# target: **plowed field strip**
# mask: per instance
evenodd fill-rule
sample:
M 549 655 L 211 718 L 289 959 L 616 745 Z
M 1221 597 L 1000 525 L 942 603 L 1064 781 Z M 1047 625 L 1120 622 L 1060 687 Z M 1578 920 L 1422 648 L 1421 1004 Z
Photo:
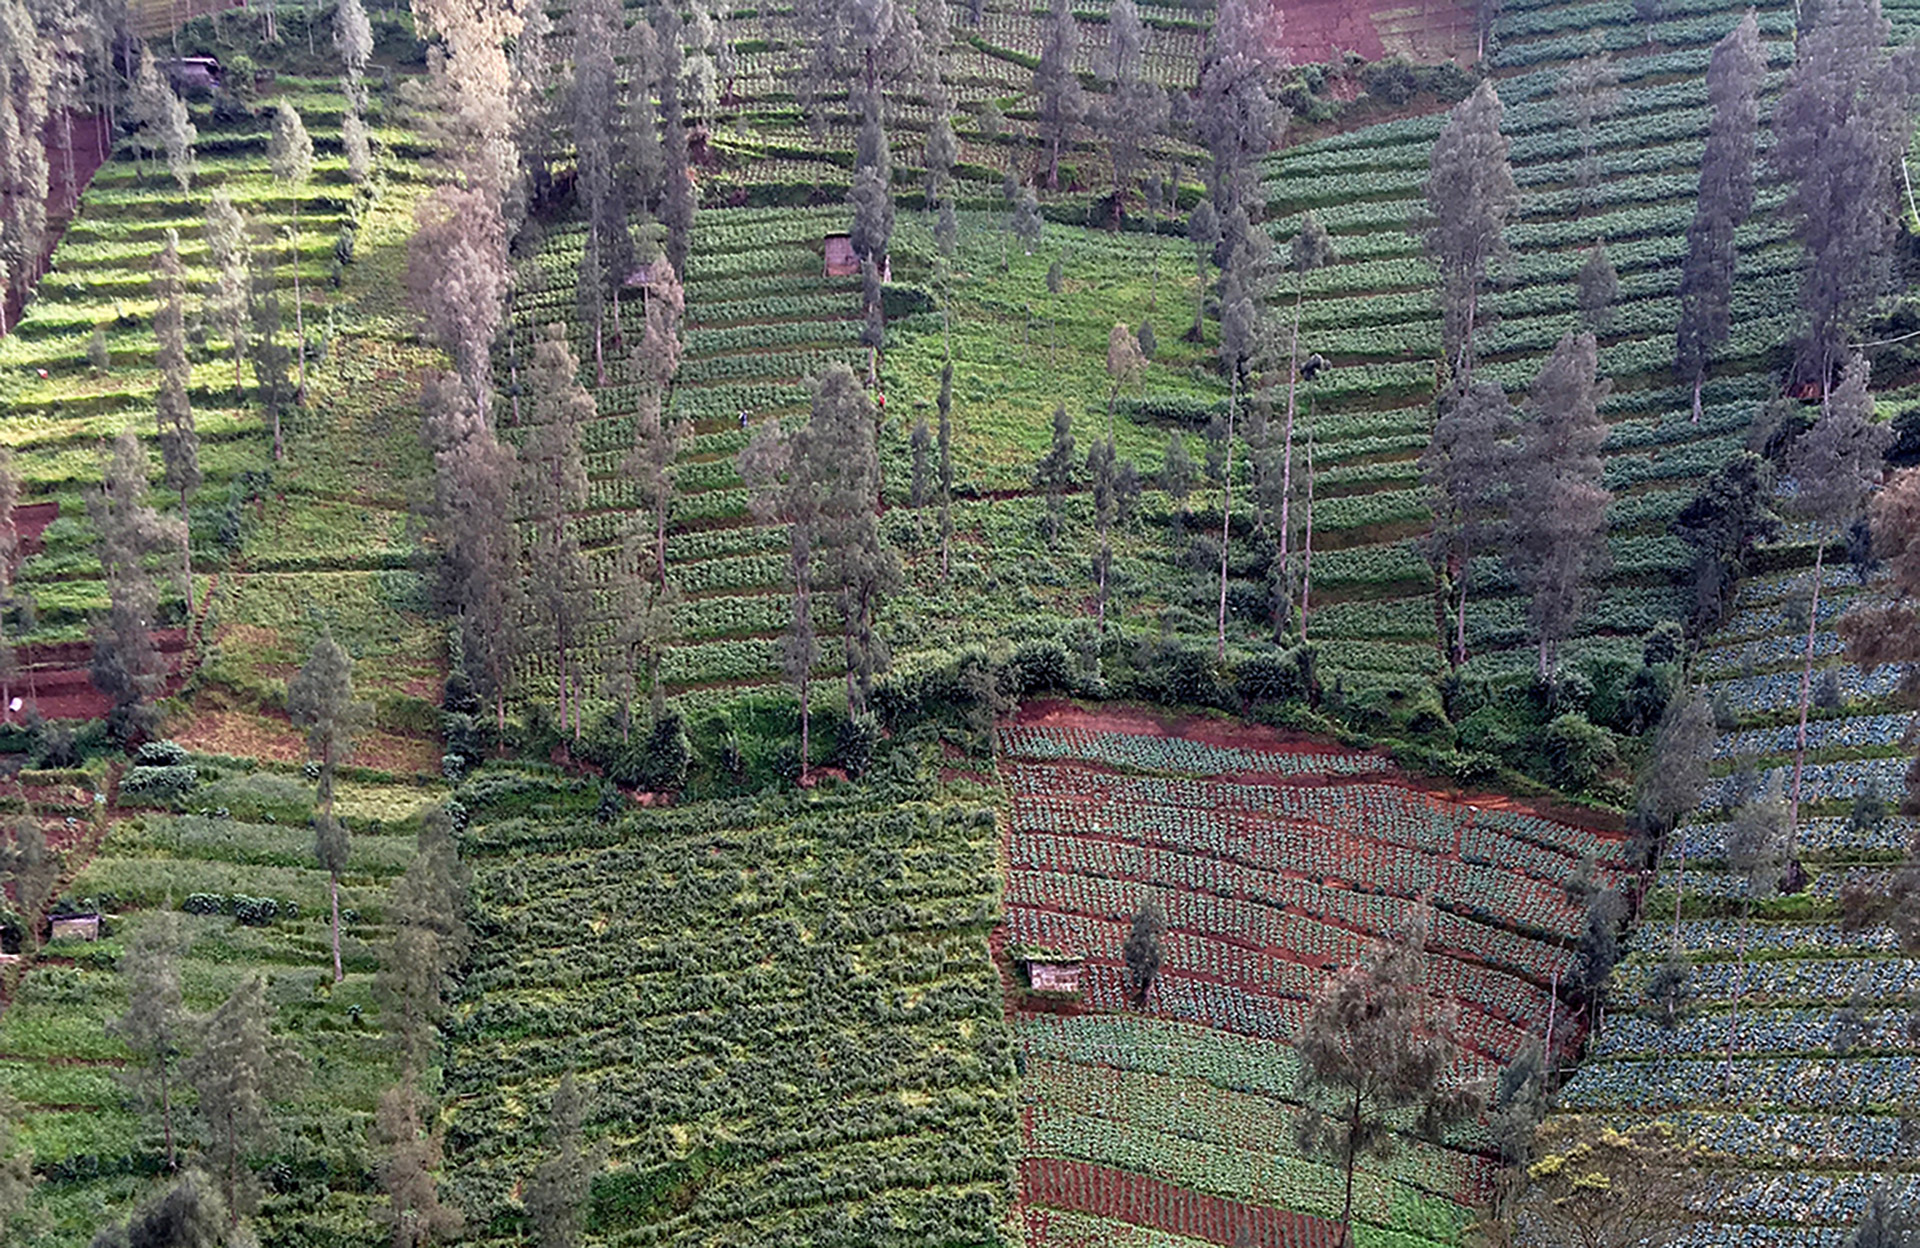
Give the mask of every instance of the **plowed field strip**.
M 1340 1238 L 1340 1226 L 1332 1221 L 1276 1208 L 1233 1201 L 1191 1191 L 1145 1176 L 1091 1164 L 1044 1158 L 1026 1158 L 1020 1164 L 1022 1202 L 1028 1210 L 1030 1225 L 1049 1207 L 1089 1213 L 1221 1245 L 1248 1246 L 1252 1248 L 1333 1248 Z M 1044 1234 L 1029 1242 L 1045 1243 Z

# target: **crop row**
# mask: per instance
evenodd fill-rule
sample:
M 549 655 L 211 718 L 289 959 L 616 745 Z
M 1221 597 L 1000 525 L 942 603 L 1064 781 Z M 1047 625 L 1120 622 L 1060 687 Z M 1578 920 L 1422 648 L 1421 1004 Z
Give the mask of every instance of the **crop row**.
M 1003 748 L 1012 756 L 1037 759 L 1093 762 L 1140 771 L 1175 772 L 1212 776 L 1242 773 L 1285 775 L 1353 775 L 1382 770 L 1388 764 L 1373 755 L 1349 752 L 1298 752 L 1214 746 L 1184 738 L 1098 731 L 1076 727 L 1056 728 L 1016 725 L 1002 731 Z
M 1855 826 L 1850 819 L 1839 817 L 1802 819 L 1796 834 L 1796 843 L 1802 853 L 1816 854 L 1897 853 L 1907 848 L 1915 826 L 1911 819 L 1891 818 L 1872 826 Z M 1724 858 L 1727 824 L 1723 822 L 1693 822 L 1675 832 L 1669 839 L 1666 861 L 1675 864 L 1683 858 L 1690 864 L 1719 862 Z
M 1901 1002 L 1920 976 L 1920 961 L 1890 956 L 1853 957 L 1821 955 L 1848 953 L 1844 947 L 1831 949 L 1809 944 L 1801 956 L 1749 961 L 1743 968 L 1730 959 L 1694 963 L 1689 980 L 1701 1001 L 1732 1003 L 1737 997 L 1757 1002 L 1829 1002 L 1834 1008 L 1853 1000 L 1868 1004 Z M 1615 999 L 1631 1004 L 1639 998 L 1665 951 L 1666 923 L 1650 923 L 1642 926 L 1653 934 L 1647 941 L 1635 941 L 1641 956 L 1627 960 L 1616 972 Z M 1883 943 L 1862 952 L 1886 953 L 1890 947 Z
M 1843 760 L 1805 764 L 1801 777 L 1801 798 L 1807 802 L 1850 801 L 1875 785 L 1883 795 L 1902 791 L 1908 759 L 1904 757 Z M 1709 784 L 1698 808 L 1703 813 L 1729 809 L 1749 793 L 1749 778 L 1736 773 Z M 1789 788 L 1793 783 L 1792 767 L 1767 768 L 1759 773 L 1757 791 L 1763 792 L 1775 781 Z
M 1578 1112 L 1663 1112 L 1679 1109 L 1717 1107 L 1757 1110 L 1761 1108 L 1824 1109 L 1835 1105 L 1914 1107 L 1920 1084 L 1920 1057 L 1896 1056 L 1744 1058 L 1729 1062 L 1715 1057 L 1662 1058 L 1645 1061 L 1584 1064 L 1560 1091 L 1561 1107 Z
M 1895 1009 L 1862 1009 L 1856 1017 L 1843 1016 L 1838 1010 L 1825 1008 L 1752 1009 L 1741 1013 L 1717 1012 L 1686 1019 L 1669 1031 L 1650 1016 L 1615 1015 L 1592 1040 L 1588 1055 L 1594 1060 L 1639 1057 L 1685 1057 L 1727 1051 L 1730 1038 L 1737 1054 L 1830 1054 L 1839 1057 L 1866 1051 L 1909 1051 L 1920 1047 L 1920 1039 L 1911 1033 L 1908 1013 Z
M 1845 749 L 1885 748 L 1899 745 L 1913 721 L 1912 714 L 1879 714 L 1813 720 L 1807 725 L 1806 748 L 1810 751 Z M 1735 758 L 1786 754 L 1796 750 L 1798 725 L 1783 725 L 1775 728 L 1745 730 L 1722 735 L 1715 747 L 1715 758 Z
M 1218 1089 L 1200 1080 L 1029 1058 L 1022 1089 L 1036 1138 L 1053 1135 L 1044 1120 L 1059 1116 L 1159 1134 L 1180 1149 L 1193 1140 L 1246 1154 L 1253 1165 L 1272 1165 L 1285 1160 L 1304 1161 L 1293 1144 L 1301 1116 L 1299 1107 L 1288 1102 Z M 1369 1166 L 1371 1172 L 1434 1194 L 1450 1195 L 1479 1188 L 1489 1178 L 1486 1160 L 1411 1141 L 1392 1158 Z
M 1175 1150 L 1156 1132 L 1081 1115 L 1053 1114 L 1038 1116 L 1028 1142 L 1030 1152 L 1043 1156 L 1061 1156 L 1155 1174 L 1190 1190 L 1212 1192 L 1325 1217 L 1337 1217 L 1342 1206 L 1342 1174 L 1335 1168 L 1291 1158 L 1255 1154 L 1206 1142 L 1182 1140 Z M 1354 1198 L 1356 1218 L 1376 1224 L 1416 1229 L 1401 1222 L 1411 1204 L 1399 1186 L 1374 1174 L 1356 1175 Z

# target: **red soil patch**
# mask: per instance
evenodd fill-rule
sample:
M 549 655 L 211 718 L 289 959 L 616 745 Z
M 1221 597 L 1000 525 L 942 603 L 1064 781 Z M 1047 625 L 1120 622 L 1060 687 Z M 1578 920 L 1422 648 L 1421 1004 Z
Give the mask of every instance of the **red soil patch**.
M 1118 1220 L 1216 1244 L 1250 1248 L 1333 1248 L 1343 1231 L 1339 1223 L 1282 1209 L 1228 1200 L 1184 1189 L 1141 1175 L 1086 1163 L 1031 1158 L 1022 1160 L 1019 1168 L 1029 1245 L 1077 1246 L 1077 1240 L 1049 1234 L 1048 1208 L 1070 1210 Z
M 24 722 L 30 712 L 36 710 L 49 721 L 104 718 L 110 705 L 106 697 L 93 687 L 87 672 L 92 650 L 90 641 L 34 644 L 23 648 L 20 654 L 21 674 L 9 694 L 22 702 L 17 712 L 9 703 L 0 703 L 0 722 Z M 152 639 L 170 671 L 163 696 L 171 696 L 182 685 L 188 657 L 184 629 L 156 630 Z
M 16 506 L 12 517 L 17 539 L 16 563 L 39 553 L 43 547 L 43 534 L 46 527 L 59 516 L 59 504 L 57 500 Z
M 1087 731 L 1187 740 L 1222 748 L 1237 748 L 1303 754 L 1345 755 L 1358 752 L 1321 737 L 1254 724 L 1196 715 L 1176 715 L 1141 706 L 1115 703 L 1089 706 L 1058 699 L 1038 699 L 1026 702 L 1008 722 L 1020 726 L 1081 729 Z
M 1370 62 L 1393 54 L 1420 63 L 1472 60 L 1477 42 L 1474 16 L 1466 6 L 1441 0 L 1290 0 L 1286 7 L 1280 41 L 1293 64 L 1324 64 L 1338 60 L 1344 52 L 1356 52 Z
M 1085 705 L 1061 699 L 1038 699 L 1025 703 L 1007 723 L 1019 726 L 1067 729 L 1188 740 L 1214 747 L 1307 755 L 1349 755 L 1369 752 L 1380 759 L 1381 771 L 1363 775 L 1247 776 L 1223 775 L 1221 779 L 1263 783 L 1328 784 L 1359 783 L 1399 785 L 1447 801 L 1525 814 L 1606 834 L 1624 841 L 1628 832 L 1623 816 L 1543 799 L 1518 798 L 1505 794 L 1466 789 L 1441 778 L 1408 775 L 1383 754 L 1356 750 L 1320 736 L 1212 716 L 1174 714 L 1147 707 L 1120 703 Z M 1097 771 L 1106 769 L 1100 764 L 1076 760 L 1071 765 Z

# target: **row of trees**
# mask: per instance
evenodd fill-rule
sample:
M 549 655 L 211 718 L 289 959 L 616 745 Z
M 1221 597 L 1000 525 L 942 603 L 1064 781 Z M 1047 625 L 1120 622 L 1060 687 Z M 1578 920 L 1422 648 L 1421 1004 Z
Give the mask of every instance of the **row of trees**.
M 1502 388 L 1473 373 L 1479 299 L 1506 254 L 1502 229 L 1518 205 L 1496 93 L 1485 83 L 1448 118 L 1433 151 L 1426 244 L 1438 267 L 1447 382 L 1439 397 L 1434 439 L 1421 461 L 1437 516 L 1429 547 L 1453 621 L 1447 651 L 1456 666 L 1466 661 L 1466 604 L 1476 555 L 1502 553 L 1528 597 L 1541 678 L 1553 675 L 1556 651 L 1584 608 L 1585 586 L 1604 563 L 1605 492 L 1598 449 L 1606 431 L 1595 410 L 1607 384 L 1595 377 L 1595 331 L 1605 332 L 1618 279 L 1598 245 L 1580 274 L 1580 301 L 1590 332 L 1565 337 L 1534 383 L 1523 419 L 1515 421 Z M 1795 452 L 1794 467 L 1835 483 L 1801 500 L 1826 533 L 1842 531 L 1858 513 L 1886 440 L 1857 417 L 1865 395 L 1865 364 L 1848 365 L 1847 337 L 1862 324 L 1882 286 L 1892 219 L 1894 147 L 1905 135 L 1896 122 L 1916 88 L 1912 53 L 1882 54 L 1885 27 L 1872 0 L 1854 0 L 1828 10 L 1804 39 L 1775 123 L 1780 136 L 1770 159 L 1790 190 L 1786 208 L 1804 248 L 1800 373 L 1818 386 L 1823 415 L 1820 430 Z M 1682 313 L 1676 343 L 1676 373 L 1691 387 L 1696 421 L 1711 352 L 1729 338 L 1738 229 L 1752 208 L 1757 95 L 1766 67 L 1751 14 L 1715 48 L 1709 68 L 1710 128 L 1681 280 Z M 1724 468 L 1674 529 L 1699 552 L 1693 629 L 1703 633 L 1717 618 L 1742 555 L 1765 530 L 1763 464 L 1742 462 Z M 1589 71 L 1568 91 L 1590 122 L 1601 78 Z M 1844 393 L 1841 414 L 1833 413 L 1836 373 Z
M 782 672 L 800 698 L 802 780 L 811 762 L 811 693 L 813 673 L 821 659 L 815 593 L 828 596 L 840 619 L 849 718 L 865 718 L 874 678 L 887 667 L 888 650 L 876 626 L 878 612 L 900 581 L 899 559 L 881 536 L 877 412 L 851 368 L 833 364 L 814 380 L 808 421 L 790 434 L 776 421 L 763 422 L 739 457 L 739 470 L 750 491 L 750 507 L 758 521 L 789 525 L 788 577 L 794 593 L 791 623 L 781 649 Z
M 460 676 L 505 727 L 505 706 L 535 655 L 551 660 L 559 723 L 580 739 L 587 700 L 603 692 L 619 706 L 624 738 L 637 693 L 654 688 L 673 602 L 664 541 L 674 490 L 673 466 L 686 429 L 667 415 L 667 393 L 682 354 L 682 285 L 694 209 L 684 95 L 695 78 L 710 84 L 714 66 L 688 68 L 681 14 L 671 5 L 628 23 L 618 4 L 594 3 L 576 9 L 555 50 L 542 13 L 477 15 L 424 0 L 416 14 L 445 46 L 432 84 L 444 127 L 443 155 L 458 176 L 423 202 L 411 247 L 409 279 L 416 307 L 454 365 L 422 388 L 423 435 L 435 462 L 434 534 L 440 555 L 439 600 L 458 625 Z M 611 559 L 615 627 L 610 646 L 597 633 L 596 578 L 571 520 L 588 502 L 581 435 L 600 412 L 561 326 L 547 326 L 525 357 L 505 310 L 514 280 L 510 245 L 526 222 L 530 198 L 545 198 L 556 185 L 555 161 L 566 147 L 574 152 L 573 178 L 587 221 L 576 299 L 592 340 L 594 379 L 605 387 L 613 370 L 638 383 L 633 442 L 623 468 L 652 517 L 647 528 L 636 516 Z M 516 444 L 502 437 L 493 402 L 494 350 L 504 329 Z M 637 287 L 642 305 L 639 333 L 631 333 L 621 300 Z

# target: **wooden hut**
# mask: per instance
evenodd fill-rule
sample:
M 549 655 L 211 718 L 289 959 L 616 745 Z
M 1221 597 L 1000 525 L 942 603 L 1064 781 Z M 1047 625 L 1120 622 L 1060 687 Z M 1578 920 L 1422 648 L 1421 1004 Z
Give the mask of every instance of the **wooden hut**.
M 50 919 L 52 942 L 75 941 L 98 941 L 100 934 L 101 916 L 97 913 L 54 916 Z

